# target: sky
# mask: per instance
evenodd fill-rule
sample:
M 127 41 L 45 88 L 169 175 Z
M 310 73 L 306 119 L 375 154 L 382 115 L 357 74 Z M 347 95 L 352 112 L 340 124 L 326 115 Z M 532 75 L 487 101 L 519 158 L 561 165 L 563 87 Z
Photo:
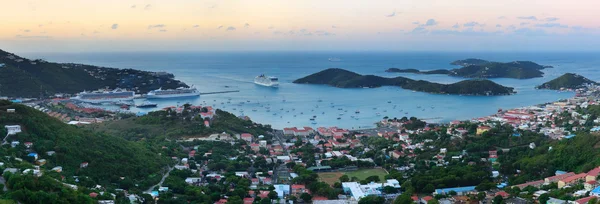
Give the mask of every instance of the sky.
M 600 51 L 600 1 L 596 0 L 384 0 L 101 0 L 0 0 L 3 9 L 0 14 L 0 49 L 16 52 L 104 52 L 127 51 L 258 51 L 281 50 L 316 51 L 338 50 L 357 51 L 584 51 Z

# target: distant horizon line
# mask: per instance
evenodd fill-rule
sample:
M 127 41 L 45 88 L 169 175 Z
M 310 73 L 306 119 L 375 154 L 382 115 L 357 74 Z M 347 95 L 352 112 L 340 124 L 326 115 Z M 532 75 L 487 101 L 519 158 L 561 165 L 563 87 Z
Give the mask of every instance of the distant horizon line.
M 0 48 L 0 50 L 12 53 L 24 53 L 31 54 L 35 53 L 42 54 L 54 53 L 59 54 L 71 54 L 78 53 L 82 54 L 87 53 L 91 54 L 96 53 L 163 53 L 167 52 L 174 53 L 204 53 L 208 52 L 221 53 L 240 53 L 244 52 L 259 53 L 277 52 L 300 53 L 330 53 L 334 52 L 341 53 L 471 53 L 475 52 L 492 53 L 569 53 L 595 53 L 600 52 L 600 50 L 142 50 L 106 51 L 99 50 L 95 51 L 20 51 L 14 52 L 9 50 L 5 50 Z

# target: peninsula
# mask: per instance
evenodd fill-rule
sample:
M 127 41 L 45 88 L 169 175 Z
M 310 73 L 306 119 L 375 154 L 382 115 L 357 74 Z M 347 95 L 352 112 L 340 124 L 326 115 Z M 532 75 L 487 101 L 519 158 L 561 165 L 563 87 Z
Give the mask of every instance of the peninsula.
M 134 91 L 140 94 L 144 94 L 152 90 L 160 88 L 169 89 L 189 86 L 182 82 L 174 79 L 174 75 L 169 73 L 161 72 L 152 72 L 129 69 L 122 69 L 102 67 L 90 65 L 67 63 L 54 63 L 39 59 L 33 60 L 24 58 L 8 52 L 0 50 L 0 96 L 9 97 L 16 97 L 32 98 L 52 96 L 56 94 L 74 94 L 86 90 L 95 90 L 103 88 L 115 89 L 116 88 L 122 88 Z
M 472 59 L 458 60 L 451 63 L 453 65 L 459 65 L 464 67 L 448 70 L 442 69 L 427 71 L 422 71 L 415 69 L 407 69 L 389 68 L 386 72 L 408 73 L 427 74 L 445 74 L 450 76 L 454 76 L 466 78 L 505 78 L 526 79 L 542 77 L 544 73 L 541 70 L 548 68 L 552 68 L 552 66 L 545 66 L 529 61 L 516 61 L 504 63 L 502 62 L 495 62 L 479 59 Z
M 572 73 L 566 73 L 566 74 L 547 82 L 542 84 L 542 85 L 536 87 L 536 88 L 541 89 L 549 89 L 553 90 L 568 89 L 574 89 L 581 88 L 590 84 L 596 85 L 600 84 L 596 82 L 588 79 L 580 75 Z
M 460 95 L 508 95 L 514 93 L 513 88 L 503 86 L 488 80 L 466 80 L 451 84 L 442 84 L 419 80 L 415 80 L 403 77 L 388 78 L 372 75 L 361 75 L 357 73 L 338 68 L 330 68 L 302 78 L 295 80 L 294 83 L 301 84 L 319 84 L 328 85 L 341 88 L 372 88 L 384 86 L 398 86 L 405 89 L 423 92 L 432 93 Z

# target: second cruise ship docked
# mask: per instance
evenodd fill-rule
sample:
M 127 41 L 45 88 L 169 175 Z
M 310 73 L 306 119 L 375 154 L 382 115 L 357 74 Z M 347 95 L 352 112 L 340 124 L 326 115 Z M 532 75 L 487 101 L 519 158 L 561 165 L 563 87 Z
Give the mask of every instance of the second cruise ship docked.
M 195 97 L 200 95 L 200 93 L 196 88 L 192 87 L 188 88 L 180 87 L 181 88 L 173 89 L 167 89 L 163 90 L 162 88 L 155 90 L 149 92 L 146 96 L 146 98 L 151 99 L 175 98 L 180 97 Z
M 278 79 L 277 77 L 267 76 L 263 74 L 264 75 L 257 76 L 254 81 L 255 84 L 263 86 L 272 87 L 278 87 L 279 85 Z
M 113 90 L 102 90 L 87 92 L 89 91 L 84 91 L 71 98 L 72 99 L 84 102 L 93 103 L 113 102 L 126 101 L 130 101 L 134 99 L 135 92 L 117 88 Z

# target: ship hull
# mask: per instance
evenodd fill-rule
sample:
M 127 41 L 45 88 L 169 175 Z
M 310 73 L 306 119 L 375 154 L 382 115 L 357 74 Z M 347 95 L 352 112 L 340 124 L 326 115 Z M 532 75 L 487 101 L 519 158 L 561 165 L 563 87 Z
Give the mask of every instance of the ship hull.
M 163 95 L 146 95 L 146 98 L 149 99 L 161 99 L 176 98 L 193 97 L 197 97 L 201 94 L 198 92 L 194 93 L 179 94 Z
M 257 85 L 269 87 L 279 87 L 279 83 L 272 83 L 268 84 L 257 82 L 253 82 Z
M 114 98 L 107 98 L 89 99 L 84 99 L 77 97 L 75 97 L 71 98 L 71 99 L 83 102 L 92 103 L 101 103 L 112 102 L 129 101 L 133 101 L 134 97 L 132 95 L 132 97 Z

